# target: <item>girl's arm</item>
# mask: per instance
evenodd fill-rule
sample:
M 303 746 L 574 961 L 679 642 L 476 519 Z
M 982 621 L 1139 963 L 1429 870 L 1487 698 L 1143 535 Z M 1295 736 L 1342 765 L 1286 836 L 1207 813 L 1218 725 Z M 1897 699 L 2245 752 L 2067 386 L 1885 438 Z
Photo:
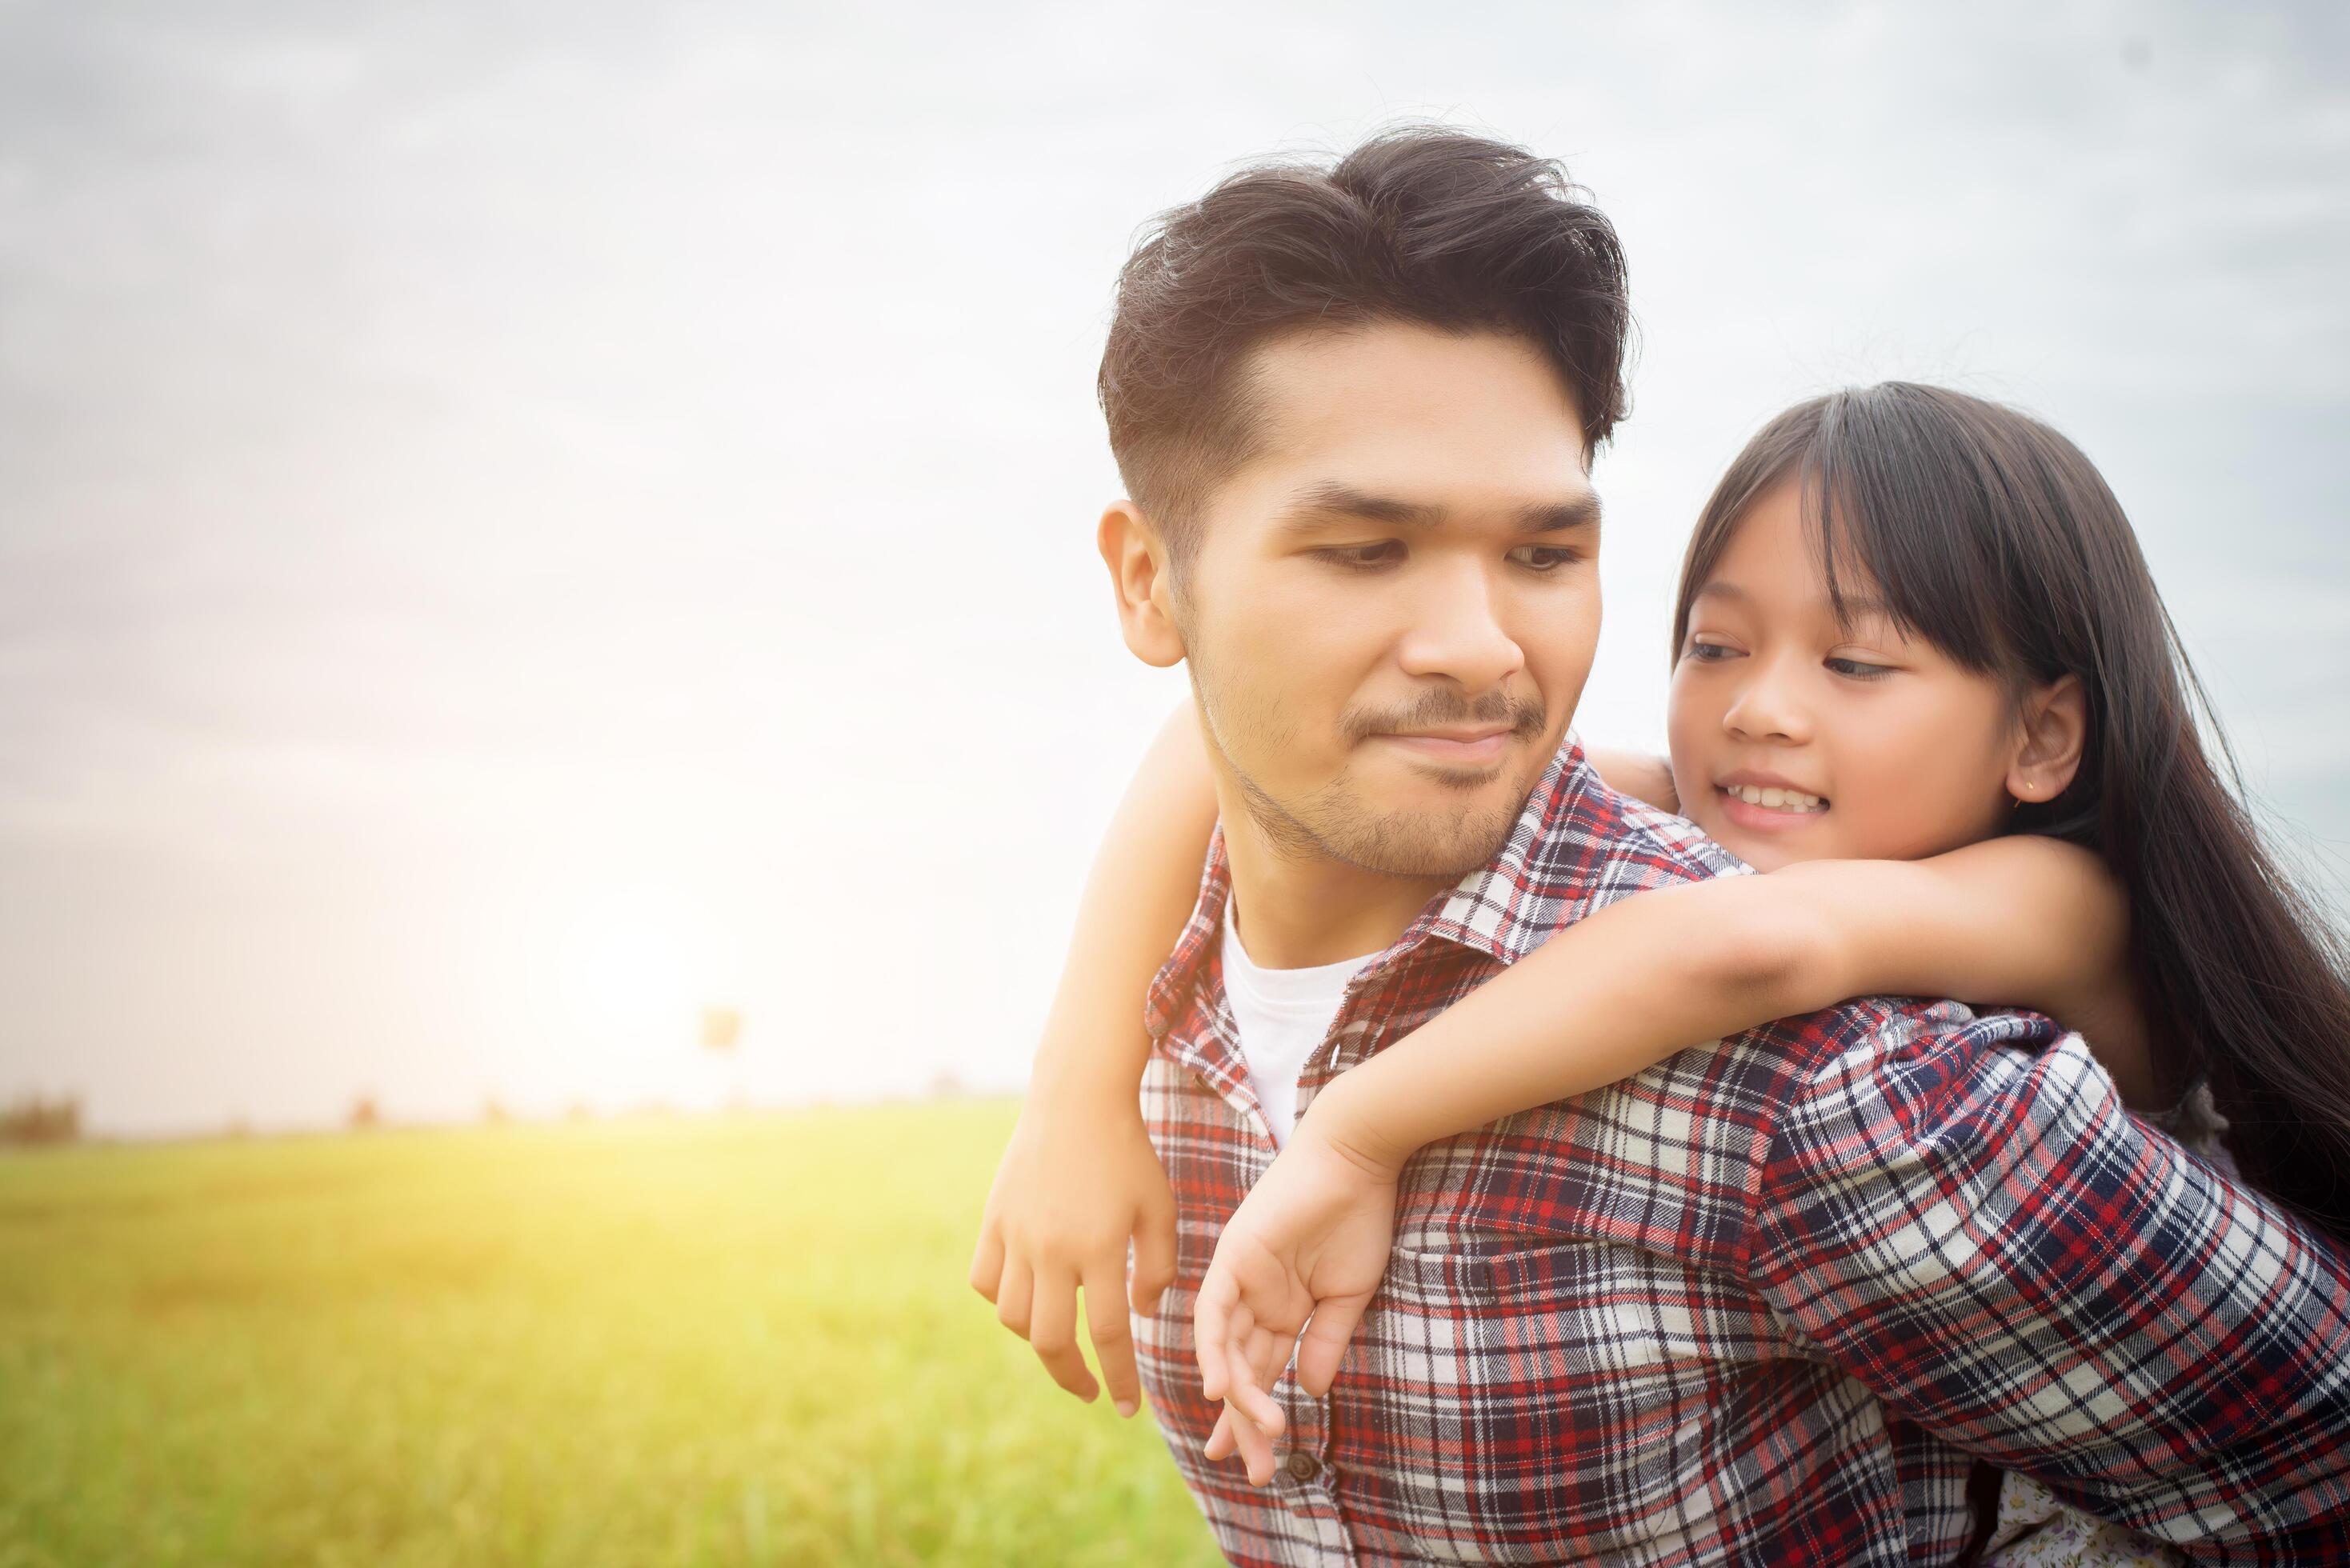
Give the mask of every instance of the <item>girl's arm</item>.
M 2019 836 L 1983 843 L 1924 862 L 1825 861 L 1636 895 L 1596 912 L 1551 940 L 1395 1044 L 1324 1085 L 1299 1122 L 1296 1135 L 1227 1223 L 1194 1303 L 1195 1346 L 1206 1397 L 1228 1402 L 1207 1455 L 1240 1453 L 1253 1482 L 1268 1480 L 1283 1413 L 1265 1392 L 1296 1336 L 1299 1384 L 1315 1397 L 1327 1392 L 1356 1324 L 1378 1285 L 1391 1243 L 1396 1188 L 1404 1161 L 1423 1144 L 1622 1079 L 1685 1047 L 1866 993 L 1914 994 L 2022 1004 L 2106 1031 L 2098 1048 L 2126 1095 L 2145 1100 L 2145 1050 L 2126 971 L 2126 906 L 2119 889 L 2094 854 L 2051 840 Z
M 2043 837 L 1998 838 L 1923 861 L 1823 861 L 1633 896 L 1558 934 L 1388 1050 L 1330 1084 L 1307 1113 L 1349 1150 L 1395 1165 L 1427 1142 L 1619 1080 L 1686 1046 L 1870 993 L 1923 995 L 2031 1007 L 2085 1031 L 2128 1101 L 2152 1101 L 2144 1033 L 2126 980 L 2127 909 L 2118 887 L 2093 852 Z
M 1162 728 L 1128 788 L 1095 860 L 1021 1112 L 990 1193 L 970 1274 L 972 1286 L 997 1306 L 999 1322 L 1028 1340 L 1057 1384 L 1088 1402 L 1097 1391 L 1076 1342 L 1076 1294 L 1083 1286 L 1088 1334 L 1115 1404 L 1129 1416 L 1140 1398 L 1125 1310 L 1149 1311 L 1174 1276 L 1173 1198 L 1141 1121 L 1137 1090 L 1149 1044 L 1141 1018 L 1149 985 L 1191 914 L 1218 806 L 1192 705 L 1187 701 Z M 1128 1238 L 1135 1248 L 1133 1279 L 1125 1277 Z
M 1107 1088 L 1131 1110 L 1150 1042 L 1141 1021 L 1150 983 L 1180 938 L 1196 903 L 1206 849 L 1218 816 L 1218 803 L 1194 705 L 1188 700 L 1167 719 L 1146 753 L 1097 850 L 1080 904 L 1076 925 L 1035 1064 L 1035 1075 L 1092 1090 Z

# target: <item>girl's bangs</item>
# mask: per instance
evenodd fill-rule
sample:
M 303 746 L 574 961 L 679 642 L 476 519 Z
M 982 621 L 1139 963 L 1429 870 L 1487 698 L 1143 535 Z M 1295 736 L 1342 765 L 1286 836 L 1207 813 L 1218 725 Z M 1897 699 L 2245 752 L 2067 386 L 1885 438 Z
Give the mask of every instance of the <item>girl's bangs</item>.
M 1965 668 L 1983 674 L 2002 673 L 2008 661 L 2002 628 L 2001 520 L 1991 513 L 1986 487 L 1976 482 L 1982 456 L 1954 425 L 1889 399 L 1849 393 L 1828 400 L 1799 464 L 1803 509 L 1834 612 L 1847 626 L 1864 609 L 1881 609 L 1906 634 L 1927 641 Z

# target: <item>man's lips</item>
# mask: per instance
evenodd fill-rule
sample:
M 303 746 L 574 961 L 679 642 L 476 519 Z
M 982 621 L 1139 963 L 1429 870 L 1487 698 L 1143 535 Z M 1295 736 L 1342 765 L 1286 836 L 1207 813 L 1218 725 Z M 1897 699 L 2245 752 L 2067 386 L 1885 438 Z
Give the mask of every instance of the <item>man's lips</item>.
M 1395 745 L 1421 759 L 1446 764 L 1477 766 L 1498 761 L 1506 752 L 1513 731 L 1507 725 L 1492 726 L 1471 726 L 1406 732 L 1383 732 L 1371 738 Z

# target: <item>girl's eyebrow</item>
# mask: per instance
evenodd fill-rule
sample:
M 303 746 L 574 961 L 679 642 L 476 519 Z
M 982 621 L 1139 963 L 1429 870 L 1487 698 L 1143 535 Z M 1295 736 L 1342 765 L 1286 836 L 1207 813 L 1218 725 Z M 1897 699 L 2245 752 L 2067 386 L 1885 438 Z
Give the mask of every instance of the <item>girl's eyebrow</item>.
M 1883 599 L 1871 596 L 1844 596 L 1837 606 L 1840 624 L 1848 628 L 1864 620 L 1878 620 L 1898 628 L 1900 622 L 1889 605 Z
M 1876 596 L 1847 596 L 1841 600 L 1839 625 L 1846 630 L 1863 621 L 1877 620 L 1898 631 L 1902 624 L 1887 602 Z M 1752 594 L 1734 582 L 1716 578 L 1708 580 L 1691 597 L 1691 603 L 1709 598 L 1725 599 L 1742 604 L 1752 603 Z

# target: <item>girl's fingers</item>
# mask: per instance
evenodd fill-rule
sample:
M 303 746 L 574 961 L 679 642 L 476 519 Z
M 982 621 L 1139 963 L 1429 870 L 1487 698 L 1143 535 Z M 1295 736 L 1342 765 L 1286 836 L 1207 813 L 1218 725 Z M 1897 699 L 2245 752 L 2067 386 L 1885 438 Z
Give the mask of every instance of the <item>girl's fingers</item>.
M 1274 1473 L 1273 1446 L 1270 1437 L 1228 1403 L 1226 1408 L 1234 1442 L 1252 1484 L 1262 1487 L 1270 1481 Z
M 1232 1342 L 1237 1315 L 1248 1310 L 1239 1303 L 1238 1288 L 1229 1271 L 1219 1269 L 1212 1262 L 1194 1300 L 1194 1355 L 1201 1368 L 1203 1399 L 1221 1400 L 1236 1368 L 1229 1361 L 1226 1348 Z
M 1097 1258 L 1083 1277 L 1087 1332 L 1102 1377 L 1120 1415 L 1129 1417 L 1139 1407 L 1139 1378 L 1127 1313 L 1128 1303 L 1123 1277 L 1123 1258 Z
M 974 1291 L 992 1303 L 996 1300 L 1004 1258 L 1004 1248 L 1000 1233 L 992 1223 L 983 1227 L 975 1250 L 968 1279 Z
M 1252 1323 L 1244 1338 L 1227 1343 L 1227 1357 L 1236 1369 L 1230 1381 L 1226 1399 L 1256 1428 L 1269 1437 L 1278 1435 L 1285 1428 L 1285 1417 L 1268 1391 L 1277 1377 L 1280 1365 L 1275 1336 Z
M 1247 1362 L 1253 1371 L 1256 1386 L 1270 1391 L 1288 1360 L 1288 1354 L 1295 1338 L 1295 1334 L 1278 1334 L 1261 1324 L 1251 1333 L 1246 1350 Z
M 1205 1458 L 1217 1463 L 1239 1452 L 1253 1484 L 1263 1485 L 1270 1479 L 1272 1468 L 1272 1440 L 1227 1402 L 1219 1411 L 1218 1419 L 1202 1451 Z
M 1139 1210 L 1133 1236 L 1133 1262 L 1129 1287 L 1131 1303 L 1136 1313 L 1146 1315 L 1155 1314 L 1160 1295 L 1174 1282 L 1177 1272 L 1176 1219 L 1171 1191 L 1163 1189 Z
M 1370 1298 L 1367 1295 L 1326 1298 L 1316 1304 L 1297 1351 L 1299 1386 L 1316 1398 L 1327 1394 L 1343 1361 L 1345 1353 Z
M 1211 1461 L 1220 1461 L 1235 1452 L 1235 1439 L 1233 1436 L 1233 1419 L 1230 1406 L 1220 1407 L 1216 1424 L 1202 1451 L 1205 1458 Z
M 1004 1258 L 995 1298 L 999 1322 L 1005 1328 L 1024 1339 L 1028 1337 L 1033 1282 L 1026 1261 L 1015 1253 Z
M 1034 1277 L 1035 1299 L 1028 1328 L 1029 1343 L 1055 1382 L 1072 1395 L 1089 1403 L 1099 1391 L 1077 1345 L 1075 1326 L 1077 1284 L 1075 1274 L 1057 1269 L 1050 1272 L 1040 1272 Z
M 1278 1436 L 1285 1427 L 1285 1416 L 1269 1394 L 1247 1383 L 1235 1383 L 1228 1401 L 1244 1415 L 1253 1428 L 1270 1436 Z
M 1226 1374 L 1224 1397 L 1229 1403 L 1233 1391 L 1253 1377 L 1254 1364 L 1249 1355 L 1249 1345 L 1256 1326 L 1253 1311 L 1243 1299 L 1233 1307 L 1226 1321 L 1222 1346 Z

